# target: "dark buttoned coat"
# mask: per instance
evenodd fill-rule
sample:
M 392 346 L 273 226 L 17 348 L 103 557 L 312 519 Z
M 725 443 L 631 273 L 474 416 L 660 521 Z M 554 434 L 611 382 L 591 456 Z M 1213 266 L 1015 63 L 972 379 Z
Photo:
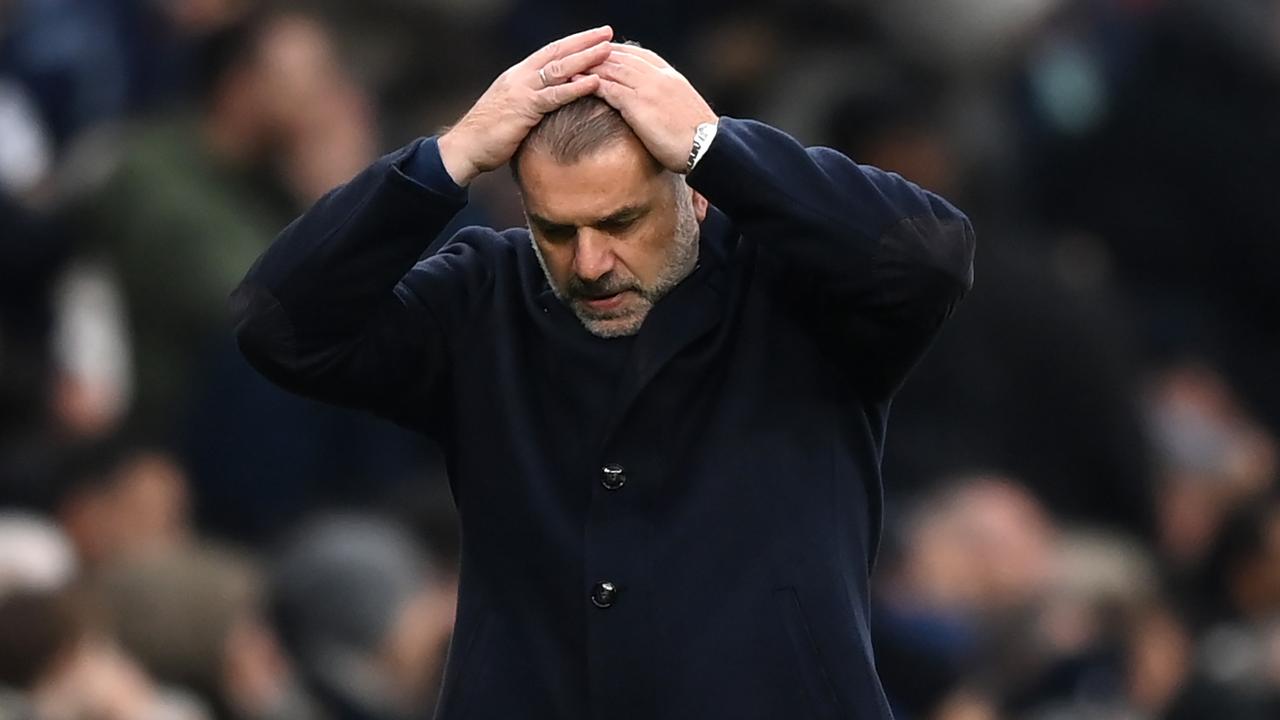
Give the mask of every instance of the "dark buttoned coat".
M 443 448 L 462 528 L 458 613 L 437 718 L 694 719 L 890 718 L 875 668 L 868 624 L 868 583 L 881 525 L 881 458 L 891 397 L 971 283 L 974 235 L 966 217 L 946 201 L 895 175 L 856 163 L 829 148 L 806 148 L 785 133 L 757 122 L 723 118 L 714 142 L 686 180 L 713 204 L 701 228 L 698 268 L 655 305 L 637 335 L 627 341 L 596 338 L 551 292 L 525 229 L 464 228 L 431 257 L 418 261 L 427 245 L 465 203 L 465 193 L 447 182 L 433 138 L 421 140 L 381 160 L 322 200 L 282 232 L 232 296 L 240 346 L 251 362 L 279 385 L 311 397 L 372 411 L 431 435 Z M 410 164 L 435 168 L 431 178 L 411 173 Z

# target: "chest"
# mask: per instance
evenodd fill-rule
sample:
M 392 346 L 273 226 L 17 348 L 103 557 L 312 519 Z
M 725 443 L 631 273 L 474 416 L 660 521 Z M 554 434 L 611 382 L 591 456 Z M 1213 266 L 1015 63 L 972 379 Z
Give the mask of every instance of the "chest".
M 623 342 L 592 339 L 565 321 L 576 322 L 564 308 L 503 313 L 522 322 L 484 335 L 456 366 L 453 449 L 460 504 L 467 495 L 516 499 L 516 504 L 541 503 L 550 495 L 554 504 L 576 514 L 586 510 L 610 466 L 625 468 L 628 501 L 651 510 L 698 485 L 729 477 L 808 472 L 807 465 L 828 463 L 839 425 L 859 408 L 840 371 L 786 311 L 739 279 L 716 291 L 694 289 L 657 305 L 638 337 Z

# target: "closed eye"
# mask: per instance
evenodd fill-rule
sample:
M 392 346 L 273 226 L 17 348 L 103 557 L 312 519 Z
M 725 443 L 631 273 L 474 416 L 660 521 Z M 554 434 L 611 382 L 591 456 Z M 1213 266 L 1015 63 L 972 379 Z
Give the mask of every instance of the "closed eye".
M 598 229 L 613 234 L 623 233 L 633 227 L 637 221 L 646 215 L 650 208 L 644 207 L 633 207 L 622 210 L 604 218 L 595 224 Z
M 576 227 L 572 225 L 538 224 L 538 229 L 541 235 L 549 242 L 563 242 L 572 239 L 576 234 Z
M 597 229 L 614 234 L 624 232 L 633 226 L 638 218 L 632 217 L 624 219 L 608 219 L 597 224 Z

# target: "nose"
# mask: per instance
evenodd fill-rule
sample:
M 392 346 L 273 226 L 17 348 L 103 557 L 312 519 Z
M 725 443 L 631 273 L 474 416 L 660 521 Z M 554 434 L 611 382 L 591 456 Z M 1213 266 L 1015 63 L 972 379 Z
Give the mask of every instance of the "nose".
M 573 268 L 577 276 L 587 281 L 595 281 L 613 269 L 615 260 L 612 245 L 612 239 L 605 234 L 588 227 L 579 230 L 576 242 Z

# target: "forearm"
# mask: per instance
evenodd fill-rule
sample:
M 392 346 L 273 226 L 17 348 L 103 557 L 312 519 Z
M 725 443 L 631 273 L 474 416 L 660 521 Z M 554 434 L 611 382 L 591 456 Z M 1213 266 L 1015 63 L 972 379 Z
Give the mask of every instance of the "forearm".
M 831 149 L 803 147 L 788 135 L 761 123 L 723 118 L 716 138 L 689 177 L 689 183 L 734 220 L 744 234 L 758 238 L 765 249 L 786 264 L 789 276 L 844 300 L 860 301 L 868 310 L 894 294 L 886 284 L 911 273 L 960 294 L 970 285 L 974 235 L 965 216 L 945 201 L 894 174 L 858 164 Z
M 256 299 L 267 295 L 287 313 L 295 332 L 321 331 L 329 335 L 357 328 L 413 266 L 429 243 L 465 204 L 465 195 L 460 189 L 425 185 L 409 175 L 435 157 L 434 142 L 428 138 L 384 157 L 343 186 L 332 191 L 282 231 L 250 270 L 237 291 L 236 319 L 240 324 L 252 319 Z
M 892 395 L 971 284 L 975 236 L 967 218 L 944 200 L 891 173 L 859 165 L 829 148 L 805 148 L 786 134 L 759 123 L 722 119 L 716 138 L 689 176 L 690 184 L 733 220 L 745 237 L 754 237 L 774 292 L 846 368 L 858 368 L 852 379 L 872 397 L 880 401 Z
M 415 376 L 427 377 L 444 364 L 444 332 L 421 301 L 399 286 L 425 249 L 465 203 L 465 194 L 450 182 L 431 175 L 440 163 L 430 138 L 382 158 L 345 185 L 330 192 L 284 230 L 253 267 L 231 297 L 238 342 L 250 361 L 271 379 L 292 390 L 324 400 L 385 409 L 396 391 L 395 385 Z M 449 284 L 452 278 L 444 272 L 434 283 Z

